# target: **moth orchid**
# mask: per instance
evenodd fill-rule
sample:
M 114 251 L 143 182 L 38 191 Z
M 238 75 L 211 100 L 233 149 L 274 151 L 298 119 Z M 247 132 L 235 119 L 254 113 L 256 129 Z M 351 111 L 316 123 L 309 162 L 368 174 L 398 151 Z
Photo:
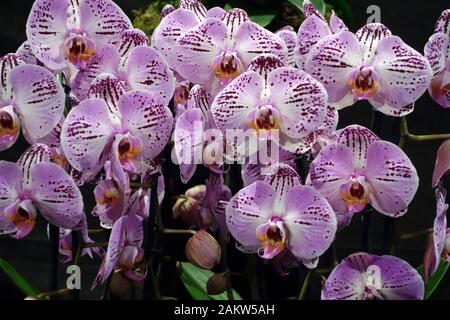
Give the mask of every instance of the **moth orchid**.
M 87 67 L 96 51 L 109 41 L 119 38 L 124 31 L 132 28 L 131 22 L 119 7 L 112 0 L 82 0 L 78 1 L 64 0 L 36 0 L 33 5 L 27 23 L 26 29 L 28 42 L 35 57 L 51 70 L 63 70 L 71 65 L 79 69 L 83 69 Z
M 8 54 L 0 59 L 0 146 L 0 152 L 9 149 L 17 140 L 22 126 L 25 137 L 32 137 L 36 139 L 42 138 L 48 135 L 57 125 L 63 115 L 65 99 L 64 90 L 55 77 L 48 71 L 41 67 L 33 65 L 27 65 L 13 54 Z
M 440 187 L 436 189 L 436 216 L 434 220 L 433 231 L 432 235 L 430 235 L 425 252 L 424 259 L 424 278 L 426 280 L 436 272 L 442 257 L 446 261 L 450 262 L 450 227 L 447 226 L 447 218 L 446 216 L 449 205 L 445 203 L 447 193 L 446 190 Z
M 285 60 L 285 64 L 286 66 L 295 67 L 295 56 L 297 47 L 297 35 L 293 27 L 289 26 L 286 26 L 282 28 L 275 32 L 275 35 L 279 36 L 284 42 L 286 46 L 287 52 Z
M 433 187 L 437 187 L 442 182 L 444 177 L 450 172 L 450 138 L 442 143 L 437 152 L 434 171 L 433 170 L 432 185 Z
M 98 173 L 108 159 L 115 156 L 119 160 L 124 170 L 131 173 L 140 173 L 145 160 L 151 160 L 160 154 L 170 137 L 173 124 L 173 118 L 171 112 L 159 98 L 146 91 L 132 91 L 123 95 L 118 102 L 117 110 L 111 110 L 104 100 L 96 98 L 92 98 L 85 100 L 78 106 L 70 111 L 63 126 L 61 137 L 63 150 L 70 164 L 77 170 L 94 174 Z
M 399 37 L 395 36 L 382 24 L 375 23 L 366 25 L 360 29 L 354 34 L 348 31 L 343 31 L 323 38 L 315 45 L 308 55 L 306 62 L 306 71 L 322 82 L 328 92 L 330 104 L 339 109 L 352 105 L 356 100 L 367 100 L 379 111 L 385 114 L 400 117 L 412 112 L 414 103 L 424 92 L 431 82 L 432 70 L 427 59 L 415 50 L 404 43 Z
M 371 131 L 361 126 L 353 125 L 345 128 L 338 134 L 336 143 L 332 143 L 321 150 L 310 166 L 310 182 L 328 201 L 336 213 L 340 222 L 340 227 L 348 223 L 353 213 L 361 212 L 369 202 L 378 212 L 391 217 L 399 217 L 406 213 L 407 208 L 417 191 L 419 179 L 415 168 L 407 156 L 398 146 L 386 141 L 382 141 Z
M 52 224 L 65 229 L 77 229 L 82 220 L 83 212 L 83 205 L 81 193 L 69 175 L 57 164 L 46 162 L 37 163 L 33 161 L 17 164 L 0 160 L 0 232 L 8 234 L 17 239 L 23 238 L 32 231 L 36 223 L 37 214 L 39 213 Z
M 430 38 L 425 47 L 424 53 L 431 65 L 434 75 L 428 90 L 434 101 L 444 108 L 450 108 L 450 9 L 446 9 L 441 15 L 436 23 L 435 32 Z
M 105 282 L 110 274 L 115 270 L 121 270 L 126 277 L 134 281 L 139 281 L 145 278 L 146 271 L 135 267 L 138 263 L 142 261 L 144 257 L 144 252 L 142 248 L 144 233 L 142 223 L 143 219 L 131 211 L 121 217 L 115 222 L 111 232 L 107 251 L 94 282 L 93 288 Z
M 423 300 L 424 296 L 424 283 L 418 272 L 410 265 L 405 261 L 396 257 L 387 255 L 381 256 L 372 255 L 362 252 L 351 255 L 344 259 L 332 272 L 326 281 L 322 291 L 322 300 L 371 300 L 375 299 L 384 300 Z
M 269 53 L 279 56 L 283 61 L 286 57 L 287 53 L 286 45 L 282 39 L 251 21 L 245 11 L 235 8 L 227 12 L 222 19 L 212 18 L 206 18 L 203 22 L 182 34 L 176 41 L 176 58 L 175 62 L 176 71 L 184 78 L 195 84 L 201 84 L 214 96 L 221 89 L 246 70 L 251 60 L 259 54 Z
M 220 92 L 214 99 L 211 109 L 216 124 L 226 137 L 228 129 L 248 131 L 250 129 L 251 133 L 261 140 L 269 140 L 279 145 L 288 152 L 301 153 L 301 149 L 304 145 L 304 139 L 322 125 L 326 115 L 327 95 L 326 91 L 320 83 L 304 71 L 289 67 L 285 67 L 278 57 L 271 55 L 260 55 L 251 62 L 248 70 L 235 79 Z M 247 141 L 237 138 L 230 142 L 236 158 L 241 157 Z M 226 156 L 231 156 L 228 151 Z
M 230 201 L 226 210 L 226 220 L 228 228 L 231 234 L 245 251 L 257 251 L 260 256 L 265 259 L 272 259 L 286 250 L 291 252 L 296 258 L 304 263 L 307 267 L 312 268 L 317 265 L 317 258 L 326 251 L 334 239 L 336 228 L 336 217 L 330 205 L 313 187 L 300 185 L 300 180 L 294 169 L 284 164 L 277 164 L 272 167 L 273 175 L 267 175 L 263 181 L 257 181 L 239 191 Z
M 329 22 L 327 22 L 323 15 L 317 10 L 309 0 L 305 0 L 303 3 L 303 11 L 305 19 L 300 26 L 296 38 L 296 44 L 294 56 L 295 62 L 298 67 L 303 70 L 306 70 L 306 60 L 309 53 L 319 40 L 335 33 L 343 31 L 349 31 L 345 24 L 333 11 Z

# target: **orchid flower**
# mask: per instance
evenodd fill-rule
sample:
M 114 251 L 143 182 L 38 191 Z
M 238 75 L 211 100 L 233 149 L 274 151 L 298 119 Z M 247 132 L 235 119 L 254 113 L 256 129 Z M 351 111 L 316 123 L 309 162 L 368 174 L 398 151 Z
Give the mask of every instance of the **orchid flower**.
M 442 143 L 437 152 L 434 171 L 433 170 L 432 185 L 435 189 L 442 181 L 445 176 L 450 172 L 450 139 L 447 139 Z
M 162 100 L 168 103 L 172 98 L 175 88 L 175 79 L 172 72 L 163 59 L 155 50 L 144 45 L 140 45 L 140 43 L 131 42 L 132 49 L 125 52 L 120 52 L 116 45 L 105 45 L 94 55 L 90 64 L 86 69 L 78 71 L 72 82 L 72 88 L 74 92 L 79 99 L 83 99 L 87 98 L 97 77 L 105 73 L 112 75 L 124 86 L 125 90 L 145 90 L 160 96 Z
M 425 46 L 424 53 L 431 65 L 434 75 L 428 90 L 435 102 L 445 108 L 450 108 L 450 9 L 443 11 L 436 24 L 435 31 Z
M 292 26 L 286 26 L 282 28 L 275 32 L 275 35 L 279 36 L 284 42 L 286 46 L 287 52 L 285 60 L 285 65 L 291 67 L 295 67 L 296 61 L 295 63 L 295 58 L 297 47 L 297 35 Z
M 326 281 L 322 291 L 322 300 L 371 300 L 375 299 L 386 300 L 423 300 L 424 296 L 424 283 L 420 275 L 412 266 L 402 259 L 390 255 L 378 256 L 360 252 L 351 255 L 344 259 L 332 272 Z
M 239 191 L 230 201 L 226 210 L 226 220 L 228 228 L 231 234 L 246 252 L 257 251 L 260 256 L 265 259 L 271 259 L 286 250 L 291 252 L 294 256 L 309 268 L 314 268 L 317 264 L 317 258 L 326 251 L 334 239 L 336 228 L 336 217 L 330 205 L 313 187 L 300 185 L 300 180 L 294 169 L 284 164 L 273 165 L 273 175 L 267 175 L 263 181 L 257 181 Z
M 337 214 L 340 228 L 348 223 L 353 213 L 361 212 L 369 202 L 378 212 L 391 217 L 399 217 L 406 213 L 409 204 L 417 191 L 419 179 L 415 168 L 407 156 L 398 146 L 386 141 L 382 141 L 370 130 L 360 126 L 353 125 L 345 128 L 338 134 L 336 143 L 331 144 L 322 149 L 310 166 L 310 180 L 312 185 L 326 198 Z
M 299 151 L 299 147 L 304 145 L 304 138 L 308 136 L 322 124 L 326 116 L 327 94 L 322 84 L 303 71 L 289 67 L 285 67 L 278 57 L 271 55 L 260 55 L 251 62 L 248 70 L 235 79 L 220 92 L 214 99 L 211 109 L 217 127 L 226 135 L 228 129 L 248 131 L 249 128 L 261 140 L 268 140 L 273 141 L 287 151 L 295 153 Z M 237 159 L 241 156 L 245 147 L 245 139 L 235 139 L 231 141 L 233 151 Z M 228 150 L 226 155 L 230 156 Z
M 88 66 L 94 53 L 105 44 L 120 37 L 124 31 L 132 28 L 131 22 L 119 7 L 112 0 L 82 0 L 78 1 L 64 0 L 35 0 L 27 22 L 26 30 L 29 44 L 35 57 L 52 70 L 62 70 L 67 68 L 70 64 L 78 69 L 83 69 Z
M 305 19 L 300 26 L 296 38 L 296 44 L 294 57 L 296 65 L 302 70 L 306 70 L 306 61 L 309 53 L 314 47 L 318 41 L 330 35 L 343 31 L 349 31 L 345 24 L 340 18 L 336 16 L 335 12 L 333 10 L 329 24 L 325 18 L 314 6 L 309 0 L 305 0 L 303 3 L 303 11 Z
M 176 70 L 181 76 L 190 82 L 204 86 L 213 96 L 236 77 L 246 70 L 251 60 L 259 54 L 269 53 L 279 56 L 283 61 L 287 54 L 286 45 L 282 39 L 251 21 L 245 11 L 235 8 L 227 12 L 222 19 L 214 18 L 206 18 L 203 22 L 182 34 L 176 41 L 176 60 L 174 61 Z
M 49 134 L 57 125 L 63 115 L 65 98 L 64 90 L 55 77 L 48 71 L 41 67 L 33 65 L 27 65 L 13 54 L 8 54 L 0 59 L 0 152 L 9 149 L 16 141 L 19 135 L 21 127 L 26 137 L 42 138 Z
M 143 219 L 132 212 L 130 212 L 121 217 L 115 222 L 111 232 L 107 251 L 94 282 L 93 288 L 100 284 L 104 283 L 112 272 L 116 269 L 121 270 L 126 277 L 134 281 L 139 281 L 146 277 L 146 271 L 141 269 L 136 270 L 135 266 L 144 259 L 144 252 L 142 248 L 144 233 L 142 223 Z
M 96 98 L 86 99 L 78 106 L 70 111 L 63 126 L 61 138 L 64 152 L 70 164 L 80 172 L 98 173 L 108 159 L 112 157 L 117 157 L 125 171 L 132 173 L 138 173 L 145 160 L 151 160 L 160 154 L 170 137 L 173 121 L 172 115 L 166 104 L 161 102 L 159 98 L 146 91 L 134 91 L 124 94 L 118 101 L 117 110 L 111 110 L 104 100 Z
M 391 116 L 403 116 L 413 111 L 413 104 L 424 92 L 430 83 L 432 75 L 432 70 L 427 59 L 415 50 L 407 45 L 398 36 L 393 36 L 386 26 L 374 22 L 363 27 L 354 34 L 348 31 L 343 31 L 323 38 L 313 47 L 306 59 L 306 71 L 322 82 L 328 92 L 329 103 L 339 109 L 352 105 L 356 100 L 368 100 L 378 111 Z
M 155 30 L 152 36 L 152 42 L 151 46 L 157 50 L 164 58 L 172 70 L 176 71 L 175 63 L 176 57 L 176 52 L 175 47 L 177 39 L 187 31 L 197 26 L 203 21 L 208 18 L 213 18 L 222 19 L 225 14 L 225 10 L 216 6 L 208 11 L 203 4 L 196 0 L 181 0 L 177 9 L 171 8 L 169 7 L 161 12 L 161 22 Z
M 447 219 L 446 215 L 449 205 L 445 203 L 447 191 L 441 187 L 436 189 L 436 199 L 437 205 L 436 216 L 434 222 L 432 235 L 430 235 L 425 252 L 423 265 L 424 267 L 424 278 L 426 280 L 436 272 L 440 263 L 441 257 L 448 262 L 450 262 L 450 227 L 447 226 Z
M 39 162 L 35 161 L 25 161 L 19 164 L 4 161 L 0 161 L 0 232 L 8 234 L 17 239 L 23 238 L 31 232 L 35 225 L 38 212 L 51 223 L 59 227 L 67 229 L 77 229 L 82 221 L 83 211 L 82 195 L 70 176 L 59 165 L 48 162 Z

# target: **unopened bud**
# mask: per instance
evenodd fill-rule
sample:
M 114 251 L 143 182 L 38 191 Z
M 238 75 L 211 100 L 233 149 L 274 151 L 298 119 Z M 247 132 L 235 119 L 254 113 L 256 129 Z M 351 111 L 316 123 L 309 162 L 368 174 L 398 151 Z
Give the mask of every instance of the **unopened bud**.
M 205 269 L 212 269 L 216 264 L 220 262 L 221 254 L 221 249 L 215 238 L 211 236 L 208 232 L 204 230 L 200 230 L 193 236 L 189 239 L 186 245 L 185 251 L 187 259 L 193 264 L 198 267 Z
M 201 205 L 206 189 L 206 185 L 199 185 L 194 187 L 187 190 L 184 196 L 181 197 L 177 200 L 172 209 L 174 218 L 179 217 L 187 224 L 191 226 L 194 225 L 201 225 L 202 221 L 202 217 L 200 213 Z
M 209 278 L 206 284 L 207 293 L 210 295 L 217 295 L 222 293 L 226 291 L 228 288 L 226 277 L 226 273 L 216 273 Z

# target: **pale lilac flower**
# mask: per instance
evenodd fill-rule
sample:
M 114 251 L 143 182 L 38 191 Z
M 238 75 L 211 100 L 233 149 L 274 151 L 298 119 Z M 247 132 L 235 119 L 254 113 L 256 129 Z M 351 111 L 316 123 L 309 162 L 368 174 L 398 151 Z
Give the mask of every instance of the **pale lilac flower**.
M 450 108 L 450 9 L 443 11 L 436 24 L 435 31 L 425 46 L 424 53 L 431 65 L 434 75 L 428 90 L 435 102 L 445 108 Z
M 303 71 L 289 67 L 285 67 L 278 57 L 271 55 L 260 55 L 251 62 L 248 70 L 235 79 L 220 92 L 214 99 L 211 109 L 217 127 L 222 130 L 225 136 L 228 129 L 234 130 L 239 129 L 245 131 L 252 129 L 254 134 L 261 140 L 271 140 L 278 144 L 287 151 L 298 152 L 304 144 L 304 138 L 312 133 L 321 126 L 325 118 L 327 107 L 327 93 L 322 84 Z M 244 152 L 245 140 L 237 138 L 230 142 L 237 158 Z
M 37 163 L 38 159 L 30 161 L 24 161 L 20 165 L 15 163 L 0 161 L 0 232 L 9 234 L 16 239 L 23 238 L 31 232 L 35 225 L 38 212 L 51 223 L 59 227 L 67 229 L 77 229 L 82 221 L 83 211 L 82 195 L 69 175 L 57 164 L 46 162 Z
M 300 180 L 294 169 L 284 164 L 278 164 L 273 166 L 273 175 L 267 175 L 264 181 L 257 181 L 239 191 L 230 201 L 226 210 L 227 225 L 231 234 L 246 252 L 257 251 L 260 256 L 265 259 L 272 259 L 285 250 L 290 251 L 294 256 L 308 267 L 312 268 L 317 265 L 317 258 L 325 252 L 333 241 L 336 230 L 336 217 L 330 205 L 314 188 L 301 185 Z
M 134 46 L 124 55 L 119 51 L 116 45 L 108 44 L 104 46 L 94 55 L 90 64 L 86 69 L 78 71 L 72 82 L 72 88 L 77 97 L 82 100 L 88 97 L 89 91 L 94 84 L 97 77 L 105 73 L 114 76 L 122 84 L 126 91 L 135 90 L 145 90 L 157 95 L 167 103 L 171 100 L 175 89 L 175 79 L 172 72 L 168 67 L 163 58 L 153 49 L 143 45 Z
M 326 281 L 322 291 L 321 300 L 371 300 L 375 299 L 386 300 L 423 300 L 424 296 L 424 283 L 418 272 L 409 264 L 405 261 L 399 258 L 387 255 L 381 256 L 372 255 L 362 252 L 351 255 L 344 259 L 332 272 Z
M 197 26 L 187 31 L 176 40 L 176 58 L 174 62 L 176 70 L 181 76 L 193 83 L 202 85 L 213 95 L 217 94 L 222 88 L 246 70 L 251 60 L 259 54 L 269 53 L 279 56 L 283 61 L 287 54 L 286 45 L 282 39 L 258 25 L 250 21 L 249 17 L 245 11 L 235 8 L 227 12 L 222 19 L 212 18 L 207 18 Z
M 35 65 L 27 65 L 13 54 L 8 54 L 0 59 L 0 151 L 6 150 L 12 146 L 19 136 L 21 127 L 24 133 L 25 137 L 32 137 L 36 139 L 42 138 L 49 134 L 57 125 L 63 115 L 65 98 L 64 90 L 55 77 L 50 72 L 43 68 Z
M 132 28 L 131 22 L 119 7 L 112 0 L 82 0 L 78 1 L 64 0 L 36 0 L 32 8 L 27 23 L 26 29 L 29 44 L 35 57 L 50 69 L 55 70 L 61 70 L 69 67 L 69 62 L 78 69 L 86 68 L 89 64 L 94 53 L 105 44 L 120 37 L 124 31 Z
M 310 166 L 310 182 L 329 201 L 340 221 L 340 227 L 349 222 L 352 213 L 361 212 L 369 202 L 378 212 L 391 217 L 399 217 L 406 213 L 407 208 L 417 191 L 419 179 L 415 168 L 405 153 L 396 145 L 389 142 L 380 140 L 372 131 L 360 126 L 355 125 L 344 128 L 338 135 L 337 142 L 322 149 Z
M 306 62 L 306 71 L 322 82 L 328 92 L 329 103 L 339 109 L 349 106 L 360 100 L 367 100 L 380 112 L 393 116 L 402 116 L 412 112 L 414 103 L 424 92 L 430 83 L 432 75 L 432 70 L 427 59 L 415 50 L 404 43 L 399 37 L 395 36 L 382 24 L 374 23 L 363 27 L 354 34 L 348 31 L 344 31 L 325 37 L 316 44 L 308 55 Z
M 448 262 L 450 262 L 450 227 L 447 226 L 447 219 L 446 215 L 449 205 L 445 203 L 447 193 L 445 189 L 441 188 L 436 188 L 436 215 L 433 227 L 433 233 L 430 237 L 425 251 L 424 260 L 424 278 L 426 280 L 436 272 L 440 262 L 441 257 Z
M 296 38 L 296 42 L 294 58 L 297 66 L 302 70 L 306 70 L 306 60 L 309 52 L 312 50 L 319 40 L 335 33 L 343 31 L 349 31 L 345 24 L 340 18 L 336 16 L 335 12 L 333 10 L 329 24 L 324 17 L 313 5 L 309 0 L 305 0 L 303 3 L 303 11 L 305 19 L 300 26 Z
M 105 282 L 110 274 L 115 270 L 121 270 L 126 277 L 134 281 L 139 281 L 146 277 L 146 270 L 141 268 L 135 268 L 137 264 L 141 262 L 144 258 L 144 253 L 142 246 L 144 236 L 144 232 L 142 224 L 143 219 L 132 212 L 130 212 L 121 217 L 115 222 L 111 232 L 107 251 L 93 285 L 93 288 Z
M 282 28 L 275 32 L 275 35 L 279 36 L 284 42 L 286 46 L 287 52 L 285 60 L 285 64 L 286 66 L 295 67 L 296 61 L 295 63 L 295 58 L 297 46 L 297 35 L 292 26 L 286 26 Z
M 433 173 L 432 181 L 432 185 L 435 189 L 442 181 L 445 176 L 450 172 L 450 138 L 442 143 L 437 152 L 436 157 L 435 165 Z
M 63 150 L 70 163 L 77 171 L 94 174 L 98 173 L 106 161 L 112 157 L 118 157 L 123 169 L 131 173 L 139 173 L 146 161 L 152 160 L 159 155 L 169 140 L 173 124 L 173 118 L 171 112 L 159 98 L 146 91 L 133 91 L 125 94 L 119 99 L 117 109 L 112 111 L 104 100 L 96 98 L 87 99 L 69 113 L 64 124 L 61 137 Z

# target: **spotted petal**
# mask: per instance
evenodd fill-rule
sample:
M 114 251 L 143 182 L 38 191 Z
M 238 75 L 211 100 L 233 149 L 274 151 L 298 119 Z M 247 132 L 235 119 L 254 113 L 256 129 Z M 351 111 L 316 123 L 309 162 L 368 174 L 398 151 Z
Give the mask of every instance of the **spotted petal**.
M 7 88 L 11 86 L 8 82 L 8 78 L 12 70 L 16 67 L 20 65 L 24 65 L 26 63 L 16 54 L 8 54 L 0 58 L 0 98 L 7 99 L 7 96 L 2 97 L 2 95 L 7 95 L 11 88 Z
M 42 215 L 51 223 L 59 227 L 67 229 L 73 229 L 79 225 L 82 220 L 83 210 L 83 201 L 81 193 L 71 177 L 68 175 L 64 169 L 53 163 L 43 162 L 35 165 L 32 169 L 31 174 L 32 180 L 33 200 Z
M 11 221 L 8 220 L 4 215 L 4 210 L 11 205 L 16 201 L 18 196 L 21 191 L 21 173 L 20 168 L 17 164 L 10 162 L 0 161 L 0 234 L 5 233 L 10 233 L 15 231 L 15 228 Z
M 279 68 L 271 72 L 268 77 L 268 84 L 271 94 L 271 102 L 281 114 L 281 130 L 291 138 L 297 139 L 305 137 L 322 124 L 326 114 L 327 94 L 323 86 L 311 76 L 304 72 L 293 68 L 286 67 L 284 68 Z
M 226 210 L 226 220 L 228 228 L 233 237 L 242 245 L 246 247 L 258 247 L 260 243 L 256 235 L 256 231 L 257 227 L 268 222 L 271 216 L 273 203 L 276 195 L 274 189 L 268 184 L 264 182 L 258 181 L 242 189 L 230 200 Z
M 55 77 L 47 70 L 41 67 L 32 65 L 24 65 L 15 68 L 11 73 L 9 80 L 13 89 L 12 97 L 16 105 L 16 112 L 20 115 L 24 129 L 29 134 L 37 138 L 41 138 L 49 134 L 58 123 L 63 115 L 65 99 L 64 91 L 62 87 Z
M 234 39 L 236 35 L 240 25 L 241 25 L 245 22 L 250 20 L 250 18 L 247 13 L 243 10 L 238 8 L 232 8 L 231 10 L 227 11 L 222 19 L 226 26 L 228 31 L 227 34 L 228 41 L 233 42 Z
M 406 211 L 407 207 L 414 197 L 418 187 L 419 179 L 415 168 L 407 156 L 398 146 L 386 141 L 375 141 L 369 147 L 367 153 L 367 166 L 365 172 L 366 179 L 371 186 L 369 196 L 370 202 L 376 210 L 386 215 L 393 217 L 397 217 L 403 215 Z
M 296 32 L 288 28 L 284 28 L 280 30 L 278 30 L 275 34 L 278 36 L 285 42 L 287 50 L 287 53 L 285 61 L 287 66 L 295 67 L 295 61 L 294 57 L 296 53 L 297 37 L 297 36 Z
M 126 91 L 124 84 L 118 78 L 113 75 L 107 73 L 103 73 L 96 77 L 94 81 L 91 84 L 87 95 L 89 99 L 90 98 L 95 98 L 104 100 L 107 104 L 111 115 L 118 115 L 118 104 L 120 97 L 124 95 Z
M 359 41 L 363 49 L 364 61 L 365 63 L 370 64 L 374 58 L 377 47 L 379 42 L 383 39 L 392 35 L 391 31 L 387 27 L 380 23 L 372 23 L 365 25 L 361 28 L 355 34 Z
M 389 115 L 402 116 L 406 114 L 405 112 L 399 112 L 401 108 L 415 102 L 425 91 L 429 86 L 433 73 L 430 65 L 426 59 L 419 53 L 404 43 L 399 37 L 392 36 L 382 39 L 378 44 L 373 64 L 381 79 L 380 88 L 378 92 L 369 100 L 378 110 Z
M 448 55 L 450 44 L 450 38 L 446 34 L 440 33 L 436 33 L 431 36 L 429 40 L 426 44 L 424 50 L 424 55 L 428 60 L 435 75 L 444 70 L 446 66 L 447 55 Z
M 444 10 L 438 19 L 435 26 L 435 33 L 440 32 L 447 34 L 449 37 L 450 35 L 450 9 L 446 9 L 448 10 Z
M 142 157 L 147 160 L 151 160 L 161 153 L 168 141 L 173 127 L 173 118 L 172 114 L 165 104 L 160 101 L 157 97 L 148 92 L 142 91 L 133 91 L 123 95 L 119 102 L 119 111 L 121 115 L 122 125 L 122 130 L 128 130 L 133 136 L 138 137 L 145 142 Z
M 89 99 L 84 101 L 78 106 L 70 111 L 64 124 L 61 135 L 62 145 L 65 155 L 72 166 L 80 172 L 90 172 L 93 174 L 97 173 L 103 165 L 113 138 L 114 127 L 111 121 L 110 112 L 106 102 L 100 99 Z
M 434 170 L 432 180 L 432 185 L 435 189 L 447 173 L 450 172 L 450 138 L 442 143 L 437 152 Z
M 338 17 L 333 10 L 330 19 L 330 28 L 333 33 L 337 33 L 342 31 L 346 31 L 350 30 L 348 28 L 343 21 L 343 20 Z
M 127 82 L 132 90 L 143 90 L 148 91 L 158 96 L 162 99 L 163 103 L 168 104 L 172 98 L 175 90 L 175 77 L 159 53 L 153 49 L 145 46 L 139 46 L 132 50 L 126 64 Z
M 304 259 L 309 260 L 317 258 L 326 251 L 333 241 L 337 226 L 336 217 L 331 207 L 322 195 L 312 187 L 297 185 L 288 191 L 285 201 L 285 213 L 283 219 L 289 234 L 288 246 L 292 253 L 299 259 Z
M 126 31 L 121 35 L 119 39 L 110 41 L 110 43 L 114 45 L 118 50 L 119 54 L 121 58 L 120 67 L 124 68 L 127 60 L 131 52 L 135 47 L 142 46 L 149 46 L 149 41 L 147 35 L 142 31 L 138 29 L 131 29 Z

